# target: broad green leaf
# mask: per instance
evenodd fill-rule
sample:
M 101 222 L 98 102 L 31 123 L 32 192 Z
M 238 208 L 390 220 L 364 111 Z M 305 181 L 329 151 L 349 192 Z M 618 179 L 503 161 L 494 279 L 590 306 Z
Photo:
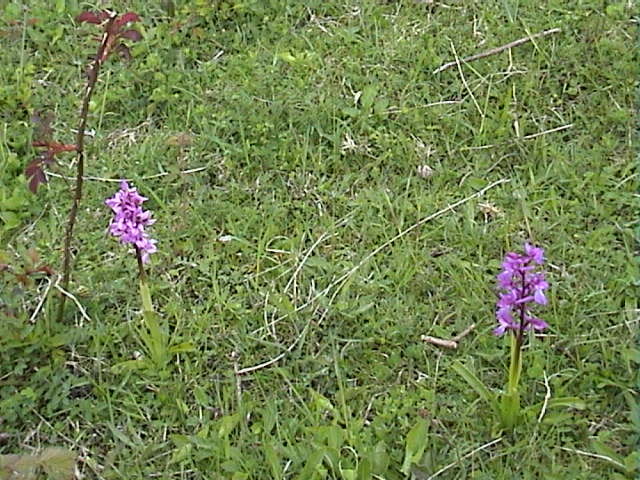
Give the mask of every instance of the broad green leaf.
M 640 432 L 640 405 L 635 399 L 633 395 L 626 391 L 624 395 L 626 400 L 629 407 L 629 416 L 630 420 L 636 431 Z
M 173 434 L 169 436 L 170 438 L 178 448 L 191 444 L 191 441 L 189 437 L 185 435 L 179 434 Z
M 452 366 L 453 370 L 457 373 L 468 383 L 470 387 L 474 389 L 482 399 L 490 405 L 492 409 L 496 410 L 496 398 L 494 394 L 477 378 L 473 372 L 460 362 L 455 362 Z
M 370 110 L 373 105 L 374 99 L 376 98 L 378 91 L 377 87 L 373 85 L 370 85 L 363 88 L 361 99 L 360 97 L 360 102 L 364 111 L 367 112 Z
M 20 220 L 17 214 L 11 211 L 5 210 L 0 212 L 0 219 L 4 223 L 7 230 L 14 228 L 20 225 Z
M 211 400 L 209 396 L 204 388 L 196 384 L 193 391 L 195 400 L 199 405 L 204 406 L 208 406 L 211 404 Z
M 274 427 L 276 422 L 277 416 L 277 407 L 272 403 L 268 403 L 262 410 L 262 418 L 263 426 L 265 433 L 270 433 Z
M 269 303 L 278 309 L 281 313 L 292 313 L 295 309 L 295 307 L 287 296 L 278 293 L 274 293 L 269 296 Z
M 640 452 L 636 451 L 632 451 L 624 460 L 624 463 L 627 471 L 631 473 L 637 472 L 636 473 L 640 472 Z
M 342 447 L 344 440 L 343 430 L 336 426 L 328 426 L 325 431 L 326 435 L 327 445 L 331 448 L 338 450 Z
M 361 459 L 358 465 L 357 472 L 357 480 L 368 480 L 373 478 L 373 473 L 372 462 L 370 459 L 365 457 L 366 458 Z
M 634 349 L 636 348 L 632 349 L 627 349 L 623 351 L 623 358 L 624 358 L 628 361 L 633 362 L 637 364 L 640 364 L 640 349 Z
M 577 397 L 558 397 L 550 400 L 548 404 L 548 408 L 564 407 L 569 408 L 573 408 L 579 410 L 584 410 L 586 407 L 586 403 L 581 399 Z
M 407 436 L 405 448 L 405 455 L 401 471 L 404 475 L 409 475 L 411 469 L 411 465 L 420 461 L 424 453 L 428 439 L 428 422 L 424 419 L 420 418 L 414 427 L 410 431 Z
M 360 115 L 360 110 L 357 109 L 352 107 L 344 107 L 342 110 L 343 113 L 351 117 L 356 117 Z
M 312 479 L 314 474 L 321 463 L 324 457 L 325 453 L 324 449 L 319 448 L 308 458 L 306 463 L 303 469 L 300 473 L 296 478 L 298 480 L 308 480 Z
M 239 412 L 231 415 L 226 416 L 220 419 L 220 426 L 218 430 L 218 436 L 221 438 L 226 438 L 232 430 L 236 427 L 239 422 L 241 417 Z
M 126 370 L 138 370 L 146 368 L 150 366 L 148 361 L 145 359 L 141 359 L 137 360 L 129 360 L 118 363 L 114 365 L 110 369 L 112 373 L 117 374 L 121 373 Z
M 171 346 L 168 351 L 172 354 L 188 352 L 191 352 L 196 350 L 194 345 L 192 343 L 188 342 L 184 342 L 179 344 Z
M 341 472 L 342 478 L 345 480 L 356 480 L 356 470 L 352 469 L 342 469 Z
M 389 456 L 385 442 L 381 440 L 376 445 L 372 454 L 372 460 L 373 470 L 375 474 L 379 475 L 383 475 L 387 472 L 389 465 Z
M 316 409 L 316 412 L 323 413 L 326 411 L 330 411 L 330 412 L 335 414 L 335 408 L 332 404 L 331 401 L 321 394 L 310 388 L 310 392 L 313 399 L 313 403 Z
M 263 450 L 266 461 L 270 468 L 272 474 L 272 478 L 277 479 L 282 478 L 282 467 L 280 457 L 277 451 L 274 447 L 271 442 L 266 442 L 263 446 Z
M 285 51 L 277 54 L 277 58 L 283 60 L 288 63 L 292 64 L 296 62 L 297 58 L 289 52 Z

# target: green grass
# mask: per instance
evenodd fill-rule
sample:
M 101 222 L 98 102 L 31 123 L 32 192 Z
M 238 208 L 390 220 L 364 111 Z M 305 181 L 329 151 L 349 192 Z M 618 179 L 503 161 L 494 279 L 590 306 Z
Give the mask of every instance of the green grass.
M 132 47 L 133 62 L 110 59 L 102 73 L 89 123 L 97 135 L 88 142 L 86 195 L 80 209 L 72 290 L 87 317 L 71 301 L 65 325 L 54 323 L 57 291 L 29 323 L 48 285 L 45 278 L 18 289 L 8 276 L 1 277 L 0 301 L 14 309 L 0 321 L 0 453 L 30 453 L 48 446 L 65 446 L 80 454 L 83 478 L 398 479 L 408 476 L 418 479 L 623 479 L 637 476 L 638 384 L 637 173 L 633 108 L 638 86 L 637 9 L 622 1 L 384 2 L 222 1 L 177 3 L 174 17 L 153 2 L 111 2 L 119 11 L 134 10 L 143 17 L 143 41 Z M 33 2 L 23 11 L 4 1 L 0 61 L 0 219 L 4 262 L 19 265 L 26 249 L 35 247 L 44 261 L 58 267 L 71 183 L 57 176 L 34 197 L 26 191 L 22 168 L 32 157 L 30 115 L 35 110 L 54 110 L 56 139 L 72 143 L 87 59 L 96 47 L 94 26 L 74 26 L 72 18 L 87 6 L 82 2 Z M 493 336 L 496 277 L 504 251 L 519 249 L 526 239 L 546 248 L 551 304 L 539 313 L 552 327 L 526 349 L 523 379 L 525 422 L 512 433 L 500 432 L 491 410 L 451 367 L 461 361 L 491 388 L 502 389 L 508 364 L 508 342 Z M 164 368 L 140 367 L 142 361 L 125 363 L 143 354 L 134 257 L 105 234 L 110 215 L 103 203 L 124 176 L 134 181 L 158 220 L 151 230 L 160 247 L 150 266 L 152 294 L 173 345 L 188 344 Z M 435 75 L 436 67 L 553 27 L 561 32 Z M 450 338 L 473 322 L 477 327 L 454 352 L 423 343 L 421 334 Z M 466 201 L 400 236 L 406 229 L 461 199 Z M 585 405 L 557 406 L 553 399 L 577 396 Z M 235 373 L 281 356 L 280 360 L 239 377 Z M 54 173 L 72 176 L 67 157 Z M 416 172 L 424 164 L 434 171 L 427 179 Z M 549 409 L 538 421 L 545 395 L 550 395 Z M 469 197 L 500 180 L 481 196 Z

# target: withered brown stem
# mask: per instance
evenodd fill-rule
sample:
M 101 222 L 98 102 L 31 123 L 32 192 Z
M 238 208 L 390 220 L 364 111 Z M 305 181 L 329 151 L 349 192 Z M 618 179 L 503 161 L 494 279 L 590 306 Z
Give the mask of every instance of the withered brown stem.
M 95 58 L 89 68 L 87 82 L 84 93 L 80 116 L 79 126 L 76 137 L 76 152 L 77 166 L 74 195 L 72 205 L 68 217 L 64 238 L 62 288 L 67 292 L 71 273 L 71 245 L 73 238 L 73 232 L 82 195 L 84 168 L 84 140 L 90 102 L 99 74 L 101 66 L 108 54 L 108 50 L 112 42 L 110 33 L 111 27 L 118 16 L 113 12 L 107 21 L 102 39 Z M 66 298 L 64 294 L 60 300 L 57 318 L 59 323 L 63 321 Z

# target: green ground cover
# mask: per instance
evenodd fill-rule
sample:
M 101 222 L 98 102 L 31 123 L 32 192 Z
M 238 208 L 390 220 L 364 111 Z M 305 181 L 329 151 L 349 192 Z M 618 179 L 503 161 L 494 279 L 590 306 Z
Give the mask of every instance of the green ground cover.
M 87 140 L 87 179 L 74 246 L 77 252 L 66 323 L 55 323 L 57 290 L 44 275 L 25 286 L 0 276 L 0 453 L 32 453 L 52 445 L 74 450 L 82 478 L 381 479 L 627 479 L 638 475 L 638 369 L 637 178 L 633 111 L 638 86 L 637 7 L 627 1 L 343 1 L 227 0 L 215 2 L 110 2 L 119 11 L 137 11 L 144 40 L 132 45 L 132 61 L 109 60 L 101 74 L 88 125 L 96 134 Z M 16 268 L 32 254 L 58 270 L 73 173 L 66 155 L 36 196 L 27 191 L 23 168 L 34 155 L 31 116 L 36 111 L 55 112 L 54 135 L 60 142 L 73 143 L 87 59 L 95 50 L 95 27 L 73 23 L 77 14 L 96 5 L 59 1 L 2 2 L 0 65 L 0 261 Z M 546 248 L 550 304 L 539 313 L 551 326 L 526 348 L 523 381 L 524 422 L 513 432 L 501 432 L 490 410 L 451 367 L 461 361 L 491 388 L 502 388 L 508 363 L 508 341 L 494 336 L 495 276 L 505 251 L 519 250 L 526 239 Z M 141 191 L 158 221 L 150 230 L 159 243 L 149 268 L 153 298 L 174 349 L 166 366 L 145 364 L 134 258 L 105 232 L 111 216 L 103 201 L 117 190 L 119 178 L 128 178 Z M 433 74 L 440 65 L 552 28 L 563 30 L 509 50 Z M 450 339 L 474 322 L 477 326 L 453 351 L 422 342 L 421 334 Z M 568 405 L 553 406 L 553 399 L 575 397 Z

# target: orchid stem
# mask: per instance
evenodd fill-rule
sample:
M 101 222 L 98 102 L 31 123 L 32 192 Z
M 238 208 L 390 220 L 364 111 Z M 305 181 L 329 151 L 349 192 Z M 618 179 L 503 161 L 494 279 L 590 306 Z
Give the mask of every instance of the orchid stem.
M 142 303 L 144 312 L 152 312 L 154 311 L 149 288 L 147 281 L 147 277 L 142 259 L 142 255 L 140 250 L 136 245 L 135 249 L 138 266 L 139 274 L 139 284 Z
M 511 335 L 511 352 L 508 387 L 508 393 L 513 393 L 517 392 L 521 373 L 522 366 L 521 343 L 516 335 Z

